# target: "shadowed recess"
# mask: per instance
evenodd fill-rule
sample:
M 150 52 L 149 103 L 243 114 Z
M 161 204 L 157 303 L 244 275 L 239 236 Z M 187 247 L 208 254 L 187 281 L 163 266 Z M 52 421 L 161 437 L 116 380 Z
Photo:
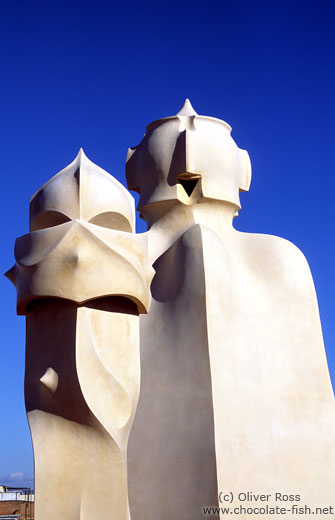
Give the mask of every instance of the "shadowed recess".
M 126 217 L 125 217 L 119 213 L 115 212 L 106 212 L 99 214 L 88 221 L 95 225 L 121 231 L 129 232 L 133 231 L 130 224 Z
M 199 179 L 194 180 L 192 179 L 182 179 L 178 182 L 182 185 L 188 196 L 192 196 L 191 195 L 195 188 L 197 184 Z
M 64 306 L 69 305 L 74 305 L 76 308 L 81 307 L 86 307 L 94 309 L 127 314 L 137 315 L 139 314 L 136 303 L 128 298 L 121 296 L 104 296 L 81 303 L 77 303 L 70 300 L 55 297 L 41 298 L 35 299 L 27 304 L 27 315 L 42 306 L 55 306 L 63 304 Z
M 180 241 L 177 241 L 162 255 L 156 260 L 153 266 L 156 272 L 151 284 L 151 291 L 154 299 L 159 302 L 163 302 L 173 300 L 178 294 L 182 287 L 185 274 L 185 252 Z M 179 269 L 174 272 L 174 265 L 178 265 Z M 167 273 L 172 273 L 170 277 Z
M 38 215 L 33 220 L 30 227 L 30 231 L 35 231 L 48 228 L 57 226 L 70 221 L 71 219 L 67 216 L 57 211 L 48 210 Z

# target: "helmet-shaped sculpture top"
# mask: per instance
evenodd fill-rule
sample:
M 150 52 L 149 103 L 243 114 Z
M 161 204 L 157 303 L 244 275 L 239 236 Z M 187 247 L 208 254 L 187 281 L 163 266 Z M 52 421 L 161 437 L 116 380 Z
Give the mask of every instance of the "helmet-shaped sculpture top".
M 145 214 L 145 206 L 158 202 L 175 200 L 185 204 L 192 204 L 204 199 L 220 200 L 230 202 L 240 209 L 239 190 L 248 191 L 251 178 L 251 167 L 248 153 L 244 150 L 239 149 L 230 134 L 231 128 L 225 121 L 211 117 L 198 115 L 194 110 L 188 98 L 177 115 L 160 119 L 148 125 L 146 133 L 140 144 L 128 151 L 126 170 L 128 188 L 140 193 L 139 209 Z
M 43 185 L 33 196 L 30 203 L 30 231 L 55 226 L 70 220 L 81 219 L 105 227 L 132 232 L 135 226 L 135 216 L 134 199 L 122 184 L 104 170 L 88 159 L 81 148 L 73 162 Z

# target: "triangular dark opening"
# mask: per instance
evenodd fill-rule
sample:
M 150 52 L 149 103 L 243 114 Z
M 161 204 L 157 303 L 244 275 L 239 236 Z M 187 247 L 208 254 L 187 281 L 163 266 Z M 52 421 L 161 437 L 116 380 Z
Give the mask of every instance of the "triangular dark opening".
M 188 180 L 182 179 L 179 181 L 181 185 L 182 185 L 188 196 L 191 196 L 192 193 L 195 188 L 197 183 L 199 179 L 192 180 L 190 179 Z

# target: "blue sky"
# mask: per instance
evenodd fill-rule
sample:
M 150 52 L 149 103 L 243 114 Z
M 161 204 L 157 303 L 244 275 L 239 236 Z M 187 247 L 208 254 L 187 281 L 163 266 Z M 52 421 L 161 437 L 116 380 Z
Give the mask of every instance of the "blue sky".
M 147 123 L 160 117 L 175 114 L 188 96 L 198 113 L 222 118 L 233 127 L 232 136 L 240 147 L 248 150 L 254 168 L 250 192 L 242 195 L 243 208 L 235 224 L 239 230 L 277 235 L 293 241 L 305 254 L 310 264 L 316 286 L 330 371 L 335 383 L 334 262 L 335 258 L 334 223 L 334 180 L 335 4 L 330 1 L 276 0 L 185 2 L 127 2 L 123 5 L 108 1 L 67 1 L 2 0 L 0 10 L 0 107 L 1 210 L 3 214 L 1 268 L 3 273 L 12 266 L 14 239 L 28 231 L 29 197 L 48 179 L 72 161 L 81 146 L 90 159 L 125 183 L 124 164 L 127 148 L 141 141 Z M 31 445 L 23 403 L 24 346 L 24 317 L 15 317 L 15 289 L 3 276 L 0 280 L 2 332 L 0 367 L 1 423 L 0 434 L 0 483 L 12 476 L 10 481 L 25 483 L 33 473 Z M 140 222 L 137 230 L 142 231 L 146 228 Z

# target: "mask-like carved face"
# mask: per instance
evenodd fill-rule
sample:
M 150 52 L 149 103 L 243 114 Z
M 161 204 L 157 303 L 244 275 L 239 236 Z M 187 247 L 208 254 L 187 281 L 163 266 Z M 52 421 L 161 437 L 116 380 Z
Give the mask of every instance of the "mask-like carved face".
M 134 302 L 139 312 L 147 312 L 150 302 L 150 282 L 154 271 L 145 253 L 147 248 L 146 239 L 142 240 L 140 235 L 134 234 L 134 200 L 127 190 L 114 178 L 92 162 L 80 151 L 76 159 L 67 167 L 45 184 L 31 199 L 30 212 L 30 232 L 16 240 L 15 251 L 16 265 L 6 274 L 17 288 L 17 314 L 26 314 L 32 301 L 41 298 L 60 298 L 72 301 L 80 304 L 93 299 L 111 296 L 121 296 Z
M 251 177 L 251 167 L 248 153 L 244 150 L 239 149 L 230 135 L 231 127 L 223 121 L 218 119 L 197 115 L 187 99 L 182 109 L 176 116 L 162 119 L 150 124 L 147 128 L 147 132 L 139 145 L 128 151 L 126 166 L 126 175 L 129 188 L 140 193 L 139 209 L 144 213 L 143 209 L 146 205 L 163 201 L 178 200 L 185 204 L 194 203 L 201 199 L 211 199 L 228 201 L 240 208 L 239 191 L 249 189 Z

